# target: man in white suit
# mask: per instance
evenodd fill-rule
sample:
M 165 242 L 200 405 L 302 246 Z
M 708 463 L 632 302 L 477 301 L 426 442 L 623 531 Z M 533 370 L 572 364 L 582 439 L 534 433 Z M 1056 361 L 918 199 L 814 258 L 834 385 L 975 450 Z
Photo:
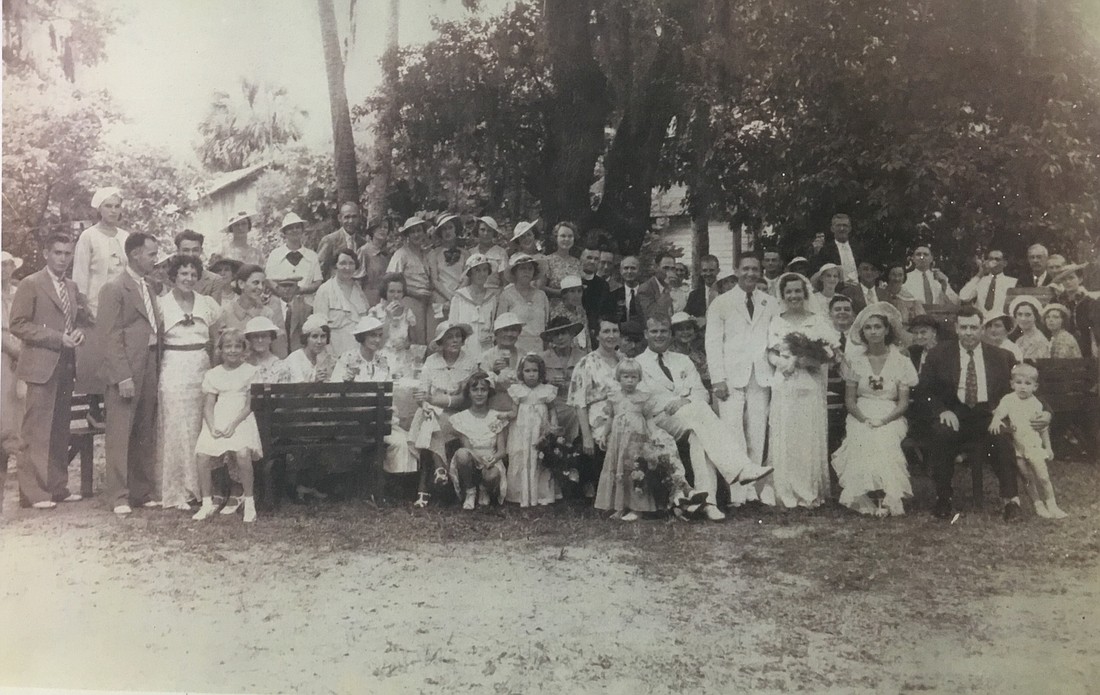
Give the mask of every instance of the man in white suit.
M 668 351 L 672 341 L 670 318 L 659 315 L 647 319 L 647 349 L 635 358 L 643 370 L 642 388 L 653 395 L 654 403 L 661 411 L 653 419 L 654 423 L 677 440 L 687 437 L 695 490 L 708 493 L 708 503 L 703 509 L 707 518 L 716 521 L 725 518 L 713 503 L 717 492 L 716 471 L 734 488 L 749 484 L 769 474 L 773 469 L 752 464 L 744 447 L 731 446 L 722 423 L 709 406 L 708 395 L 696 368 L 689 356 Z
M 767 358 L 768 329 L 772 319 L 778 312 L 778 299 L 756 289 L 761 272 L 761 263 L 755 256 L 743 256 L 738 264 L 738 285 L 714 300 L 708 309 L 705 346 L 713 393 L 718 400 L 719 414 L 730 440 L 729 447 L 746 450 L 752 463 L 758 466 L 762 464 L 766 442 L 770 387 L 773 369 Z M 731 490 L 731 502 L 735 507 L 760 496 L 758 486 L 733 486 Z

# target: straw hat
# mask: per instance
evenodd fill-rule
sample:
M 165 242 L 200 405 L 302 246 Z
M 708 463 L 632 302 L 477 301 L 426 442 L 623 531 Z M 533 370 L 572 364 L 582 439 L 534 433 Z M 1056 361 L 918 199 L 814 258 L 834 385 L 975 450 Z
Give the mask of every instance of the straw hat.
M 786 265 L 786 269 L 791 269 L 795 265 L 799 263 L 810 264 L 807 258 L 800 256 L 796 256 L 789 261 Z
M 384 326 L 383 322 L 374 316 L 368 314 L 360 319 L 353 330 L 351 335 L 356 336 L 382 330 Z
M 841 271 L 841 278 L 843 281 L 843 270 L 841 266 L 837 264 L 829 262 L 822 265 L 810 278 L 811 284 L 816 287 L 825 271 L 836 269 Z
M 105 201 L 113 196 L 117 196 L 121 198 L 122 193 L 120 189 L 116 187 L 104 187 L 96 190 L 91 199 L 91 207 L 98 210 Z
M 521 327 L 526 323 L 512 312 L 504 312 L 497 317 L 494 324 L 493 329 L 494 332 L 511 327 Z
M 551 318 L 547 324 L 546 328 L 540 335 L 541 339 L 548 341 L 553 335 L 563 332 L 568 332 L 573 336 L 577 335 L 583 328 L 583 324 L 579 322 L 573 321 L 568 317 L 563 315 L 559 315 Z
M 1071 275 L 1079 272 L 1087 267 L 1085 264 L 1075 263 L 1066 265 L 1054 275 L 1052 281 L 1056 283 L 1062 283 Z
M 443 213 L 438 219 L 432 231 L 433 233 L 437 233 L 443 226 L 452 221 L 459 218 L 459 215 L 450 213 Z
M 322 316 L 318 314 L 311 314 L 303 323 L 301 329 L 302 334 L 306 335 L 314 331 L 328 326 L 327 320 Z
M 277 334 L 282 332 L 279 327 L 266 316 L 257 316 L 252 318 L 246 323 L 244 331 L 245 335 L 268 332 L 273 332 Z
M 223 227 L 221 231 L 228 232 L 231 227 L 238 222 L 245 220 L 251 220 L 257 214 L 245 211 L 240 211 L 230 216 L 230 217 L 225 227 Z
M 437 327 L 436 333 L 432 341 L 432 345 L 439 347 L 440 342 L 449 330 L 457 328 L 462 332 L 464 341 L 472 335 L 473 331 L 469 324 L 461 323 L 452 323 L 449 321 L 443 321 Z
M 680 324 L 689 323 L 696 326 L 695 318 L 685 312 L 681 311 L 673 314 L 670 320 L 670 326 L 674 327 Z
M 511 241 L 515 242 L 518 239 L 529 232 L 537 226 L 537 222 L 531 222 L 521 221 L 515 225 Z
M 170 253 L 166 253 L 159 250 L 157 259 L 153 267 L 158 267 L 166 266 L 169 261 L 173 258 L 174 254 Z
M 1061 312 L 1064 319 L 1069 317 L 1072 315 L 1069 309 L 1063 304 L 1057 302 L 1053 302 L 1046 305 L 1042 310 L 1042 316 L 1045 320 L 1046 315 L 1053 310 L 1057 310 Z
M 725 281 L 730 280 L 736 281 L 738 277 L 734 269 L 727 269 L 727 270 L 720 272 L 716 278 L 715 284 Z
M 983 328 L 988 326 L 991 323 L 998 320 L 1002 320 L 1007 330 L 1010 332 L 1014 329 L 1014 320 L 1009 316 L 1002 312 L 991 312 L 984 316 L 982 323 Z
M 0 252 L 0 262 L 10 262 L 14 264 L 14 269 L 18 270 L 24 263 L 23 259 L 15 256 L 5 250 L 5 251 Z
M 207 269 L 213 272 L 218 272 L 222 266 L 228 265 L 234 274 L 244 264 L 240 261 L 235 259 L 224 257 L 218 254 L 213 254 L 210 259 Z
M 305 223 L 295 212 L 288 212 L 283 219 L 280 228 L 280 232 L 285 232 L 288 228 L 297 225 L 301 225 L 304 229 Z
M 872 303 L 858 313 L 848 333 L 851 342 L 857 345 L 863 345 L 863 339 L 861 335 L 861 331 L 865 323 L 873 316 L 884 316 L 892 327 L 896 342 L 903 333 L 903 324 L 900 312 L 892 303 L 879 301 Z

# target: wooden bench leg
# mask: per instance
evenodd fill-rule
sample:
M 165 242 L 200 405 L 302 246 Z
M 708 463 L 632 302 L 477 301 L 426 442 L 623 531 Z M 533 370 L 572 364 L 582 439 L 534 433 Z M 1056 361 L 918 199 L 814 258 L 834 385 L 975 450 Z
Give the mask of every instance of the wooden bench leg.
M 86 498 L 90 497 L 94 494 L 93 486 L 94 464 L 94 437 L 86 437 L 81 442 L 79 455 L 80 459 L 81 477 L 81 495 Z

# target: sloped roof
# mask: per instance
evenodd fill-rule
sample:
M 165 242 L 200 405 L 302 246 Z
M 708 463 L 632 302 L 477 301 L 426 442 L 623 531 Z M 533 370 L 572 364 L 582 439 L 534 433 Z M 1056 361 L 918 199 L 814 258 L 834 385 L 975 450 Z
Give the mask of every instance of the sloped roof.
M 261 172 L 269 166 L 271 162 L 262 162 L 257 164 L 230 172 L 226 172 L 221 174 L 201 187 L 195 200 L 211 197 L 224 190 L 245 181 Z

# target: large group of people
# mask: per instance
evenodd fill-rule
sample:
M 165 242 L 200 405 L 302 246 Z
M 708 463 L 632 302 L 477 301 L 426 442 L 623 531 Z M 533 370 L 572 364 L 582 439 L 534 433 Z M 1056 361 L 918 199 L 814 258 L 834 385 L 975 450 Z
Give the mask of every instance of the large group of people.
M 903 439 L 919 437 L 935 482 L 935 516 L 954 515 L 952 478 L 958 453 L 987 458 L 996 473 L 1006 521 L 1020 516 L 1020 480 L 1040 517 L 1061 517 L 1048 472 L 1050 413 L 1038 397 L 1034 359 L 1094 356 L 1100 323 L 1098 261 L 1075 265 L 1037 245 L 1028 250 L 1026 278 L 1007 277 L 1004 252 L 988 250 L 976 274 L 956 292 L 925 244 L 902 260 L 884 262 L 857 246 L 848 215 L 837 215 L 805 254 L 785 262 L 777 250 L 744 255 L 725 272 L 714 255 L 701 258 L 698 284 L 670 252 L 657 252 L 647 279 L 638 256 L 616 258 L 604 235 L 559 222 L 548 235 L 554 250 L 541 252 L 534 223 L 520 221 L 509 234 L 491 217 L 411 217 L 391 233 L 381 221 L 363 223 L 357 204 L 340 207 L 340 228 L 322 238 L 316 252 L 304 245 L 305 221 L 288 212 L 280 228 L 284 241 L 265 258 L 248 240 L 254 216 L 239 212 L 228 221 L 219 253 L 203 262 L 204 235 L 188 230 L 175 237 L 176 253 L 161 258 L 156 238 L 120 227 L 122 191 L 102 188 L 91 201 L 101 218 L 76 239 L 54 234 L 44 244 L 44 267 L 16 284 L 11 276 L 23 261 L 4 253 L 4 450 L 17 456 L 20 502 L 38 510 L 81 499 L 67 487 L 70 404 L 74 391 L 102 396 L 106 435 L 105 503 L 120 516 L 139 506 L 191 511 L 196 521 L 241 510 L 247 523 L 256 520 L 252 464 L 264 455 L 249 397 L 252 383 L 394 382 L 394 423 L 381 459 L 386 473 L 415 480 L 414 506 L 422 508 L 454 497 L 464 510 L 487 504 L 550 505 L 569 493 L 543 460 L 540 443 L 550 434 L 575 447 L 579 461 L 575 494 L 627 522 L 691 499 L 710 521 L 725 518 L 717 502 L 814 508 L 832 499 L 864 515 L 902 515 L 912 491 Z M 291 495 L 323 497 L 327 477 L 358 465 L 350 455 L 286 462 Z M 665 501 L 635 483 L 644 458 L 666 460 L 676 482 Z M 211 473 L 225 464 L 236 493 L 218 507 Z M 1050 292 L 1009 292 L 1020 287 L 1051 287 Z

